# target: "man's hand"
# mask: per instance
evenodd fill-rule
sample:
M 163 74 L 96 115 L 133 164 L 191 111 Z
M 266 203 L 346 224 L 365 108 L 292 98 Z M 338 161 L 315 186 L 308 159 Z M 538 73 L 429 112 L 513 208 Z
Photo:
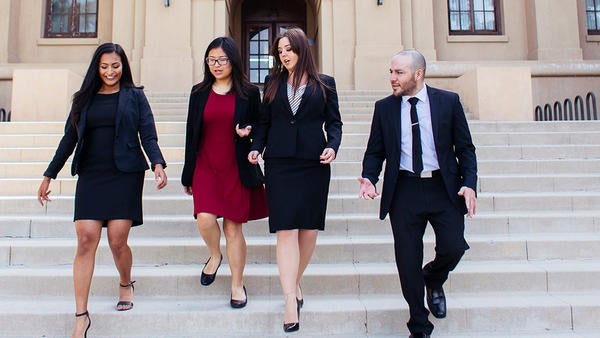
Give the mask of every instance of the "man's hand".
M 458 195 L 464 197 L 466 206 L 468 212 L 466 217 L 471 218 L 476 212 L 476 194 L 474 190 L 468 187 L 464 186 L 459 190 Z
M 371 200 L 378 196 L 380 194 L 376 191 L 376 187 L 371 183 L 371 181 L 367 178 L 360 177 L 356 179 L 358 180 L 360 184 L 359 197 L 360 198 L 367 200 L 371 199 Z

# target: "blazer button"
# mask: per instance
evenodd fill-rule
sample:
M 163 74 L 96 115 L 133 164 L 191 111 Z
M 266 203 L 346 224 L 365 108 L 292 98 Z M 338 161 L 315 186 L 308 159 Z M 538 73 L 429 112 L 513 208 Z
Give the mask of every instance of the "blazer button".
M 291 119 L 290 121 L 290 125 L 291 123 L 292 125 L 296 123 L 296 120 L 295 119 Z

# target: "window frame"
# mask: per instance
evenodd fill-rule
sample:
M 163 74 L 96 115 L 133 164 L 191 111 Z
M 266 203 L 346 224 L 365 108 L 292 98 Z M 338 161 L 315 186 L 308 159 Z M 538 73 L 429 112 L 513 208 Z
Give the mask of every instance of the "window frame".
M 71 0 L 71 6 L 68 23 L 69 27 L 68 32 L 51 32 L 52 22 L 52 0 L 46 0 L 46 2 L 44 32 L 43 38 L 97 38 L 98 34 L 98 16 L 99 0 L 96 0 L 96 6 L 95 13 L 87 13 L 79 14 L 79 6 L 76 0 Z M 91 14 L 95 14 L 96 23 L 95 24 L 95 32 L 79 32 L 79 21 L 81 15 L 89 15 Z
M 473 35 L 477 36 L 488 35 L 502 35 L 501 28 L 500 20 L 501 16 L 500 9 L 501 7 L 500 0 L 493 0 L 494 10 L 494 18 L 495 28 L 492 30 L 483 29 L 485 30 L 479 30 L 475 29 L 474 21 L 475 13 L 473 0 L 466 0 L 470 2 L 469 14 L 470 18 L 471 26 L 469 30 L 452 30 L 451 23 L 451 14 L 458 11 L 451 11 L 450 6 L 450 1 L 452 0 L 447 0 L 448 28 L 449 35 L 454 36 L 458 36 Z M 458 13 L 467 12 L 467 10 L 462 11 L 459 9 Z
M 585 13 L 587 34 L 589 35 L 593 35 L 595 36 L 600 35 L 600 6 L 596 7 L 596 1 L 592 2 L 594 3 L 594 10 L 590 11 L 588 8 L 587 0 L 586 0 L 585 5 Z M 595 23 L 596 29 L 590 29 L 589 26 L 589 16 L 588 16 L 590 12 L 593 13 L 596 18 L 596 22 Z

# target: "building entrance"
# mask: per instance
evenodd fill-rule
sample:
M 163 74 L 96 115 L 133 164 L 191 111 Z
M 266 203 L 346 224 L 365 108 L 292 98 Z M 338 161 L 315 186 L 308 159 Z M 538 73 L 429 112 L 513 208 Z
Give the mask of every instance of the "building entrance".
M 285 1 L 273 0 L 245 0 L 242 6 L 242 15 L 243 19 L 242 28 L 242 54 L 245 59 L 245 69 L 250 81 L 256 84 L 263 84 L 265 78 L 274 62 L 270 54 L 271 44 L 276 36 L 286 29 L 292 27 L 298 27 L 306 31 L 306 4 L 304 0 L 289 0 Z

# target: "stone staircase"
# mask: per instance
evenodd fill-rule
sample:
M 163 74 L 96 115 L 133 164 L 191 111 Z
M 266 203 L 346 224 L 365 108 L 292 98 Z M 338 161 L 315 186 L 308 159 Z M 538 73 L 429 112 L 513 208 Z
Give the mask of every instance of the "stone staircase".
M 445 286 L 449 309 L 447 319 L 432 319 L 436 327 L 433 335 L 444 337 L 539 337 L 600 337 L 600 173 L 600 122 L 492 122 L 470 121 L 479 161 L 478 209 L 475 218 L 467 220 L 467 238 L 471 247 Z M 144 194 L 144 226 L 132 230 L 130 242 L 134 255 L 135 307 L 131 312 L 115 312 L 118 278 L 104 233 L 100 244 L 90 299 L 91 337 L 282 337 L 283 306 L 275 257 L 275 236 L 269 234 L 265 219 L 248 223 L 244 229 L 249 247 L 245 277 L 249 300 L 247 308 L 236 310 L 229 308 L 229 270 L 225 260 L 212 287 L 200 287 L 199 276 L 208 254 L 191 214 L 191 198 L 183 194 L 179 180 L 182 164 L 187 94 L 148 94 L 156 117 L 160 143 L 168 163 L 169 186 L 161 191 L 154 189 L 150 172 Z M 392 237 L 388 221 L 377 220 L 379 200 L 367 202 L 357 199 L 360 163 L 367 139 L 374 100 L 384 96 L 387 92 L 340 91 L 340 103 L 344 125 L 343 145 L 333 166 L 326 230 L 320 234 L 316 251 L 302 283 L 306 305 L 302 308 L 300 336 L 377 337 L 407 336 L 408 307 L 403 300 L 394 262 Z M 72 220 L 74 178 L 69 176 L 69 162 L 51 186 L 53 201 L 42 209 L 34 198 L 41 176 L 60 139 L 64 122 L 0 123 L 0 337 L 68 337 L 73 323 L 72 264 L 76 243 Z M 433 255 L 434 238 L 430 230 L 425 235 L 426 260 Z

